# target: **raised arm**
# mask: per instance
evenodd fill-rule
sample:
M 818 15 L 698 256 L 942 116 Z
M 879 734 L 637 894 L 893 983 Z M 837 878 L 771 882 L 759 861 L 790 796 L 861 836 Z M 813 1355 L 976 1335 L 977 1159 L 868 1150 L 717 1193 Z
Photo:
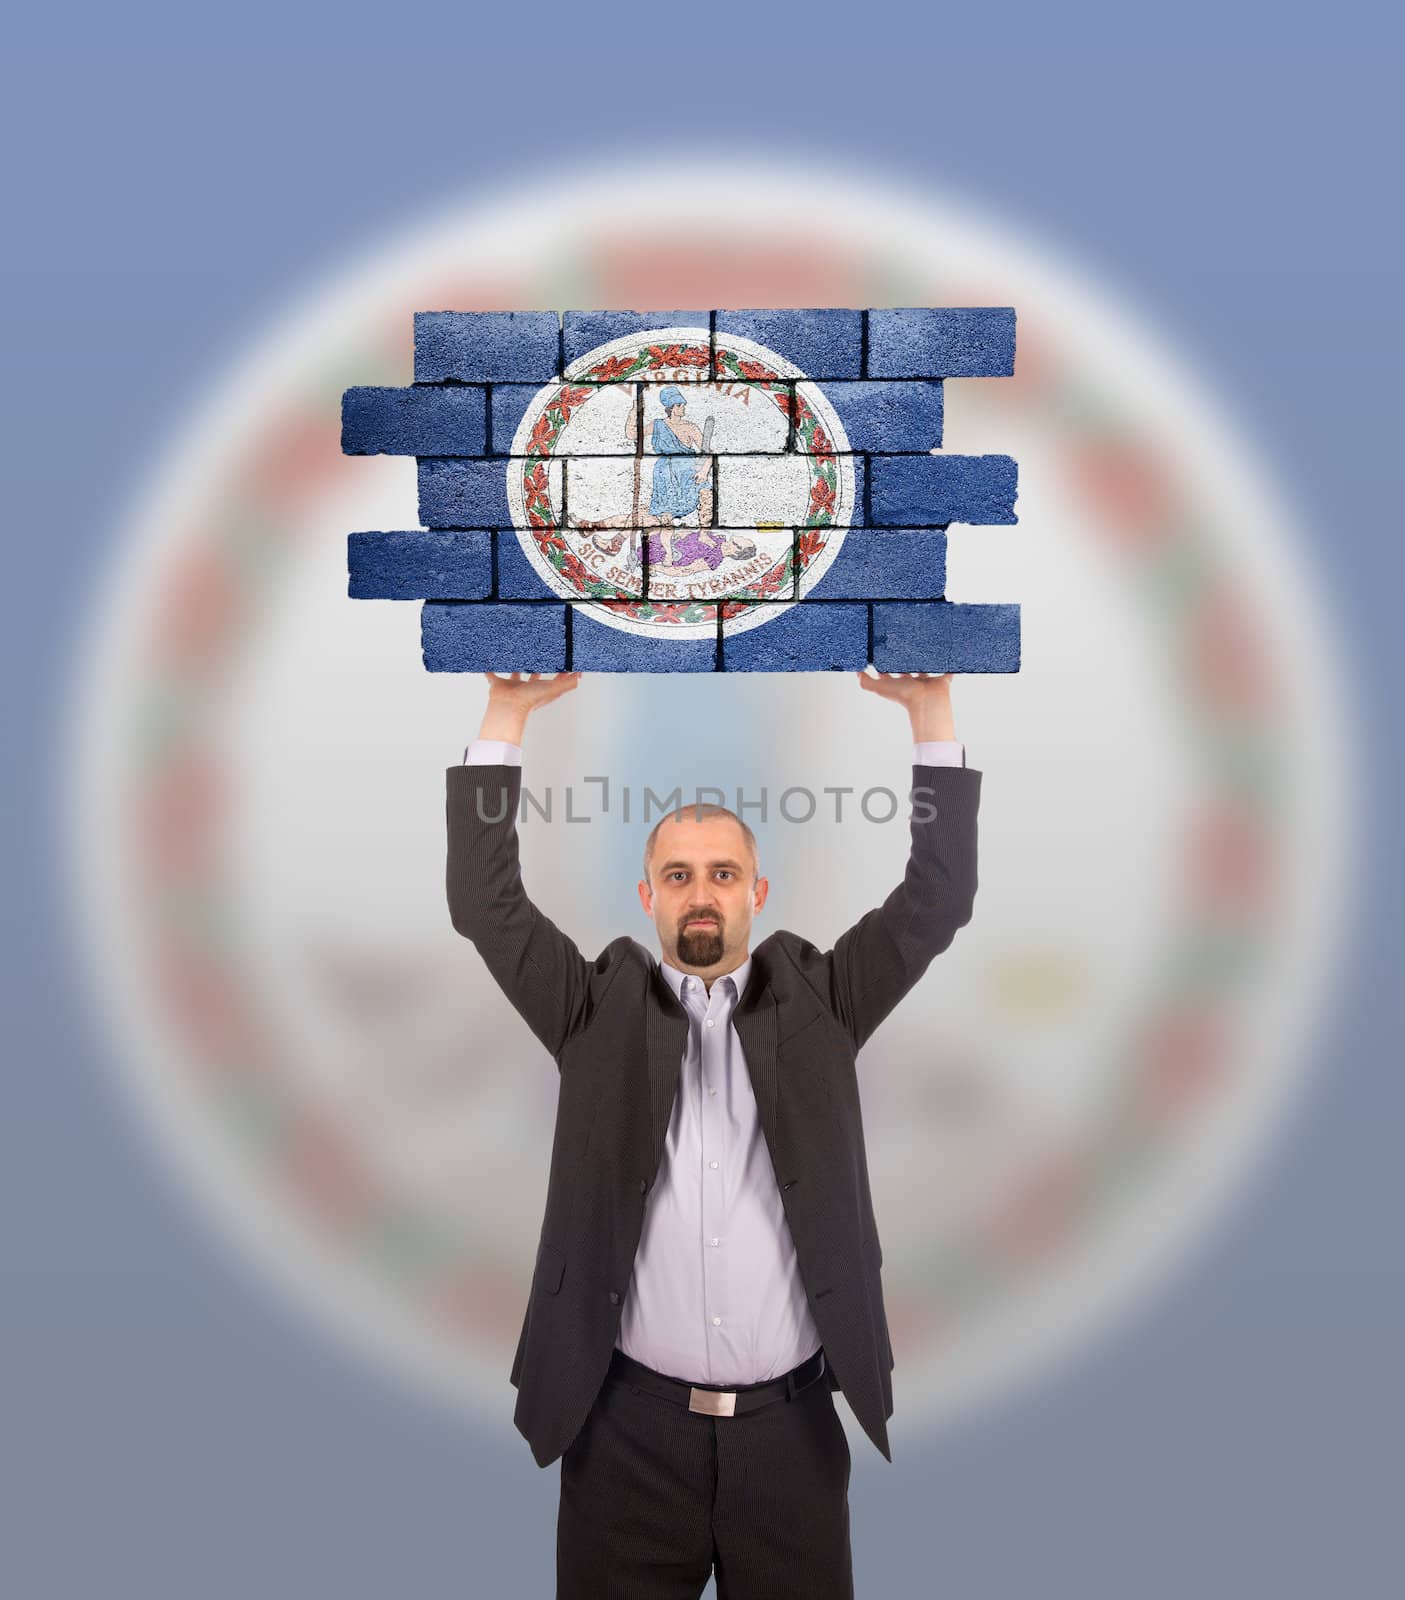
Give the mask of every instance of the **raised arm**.
M 824 956 L 833 1004 L 858 1049 L 924 973 L 933 958 L 950 946 L 958 930 L 971 919 L 977 884 L 977 823 L 982 773 L 964 766 L 964 748 L 956 742 L 950 695 L 950 674 L 935 678 L 857 674 L 864 690 L 907 706 L 915 745 L 909 855 L 903 880 L 884 900 L 840 936 L 830 953 Z
M 579 672 L 548 677 L 515 673 L 509 682 L 488 673 L 489 697 L 476 745 L 470 747 L 464 763 L 447 770 L 447 894 L 453 928 L 473 942 L 495 980 L 552 1056 L 557 1058 L 586 1007 L 592 968 L 573 941 L 532 903 L 521 881 L 516 821 L 521 789 L 520 750 L 530 712 L 578 686 Z

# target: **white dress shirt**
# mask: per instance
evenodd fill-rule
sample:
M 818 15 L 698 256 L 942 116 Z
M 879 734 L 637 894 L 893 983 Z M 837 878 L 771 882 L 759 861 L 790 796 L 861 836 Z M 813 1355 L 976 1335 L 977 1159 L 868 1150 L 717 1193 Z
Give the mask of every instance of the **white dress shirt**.
M 820 1345 L 757 1107 L 741 1041 L 731 1016 L 746 987 L 751 967 L 750 955 L 733 971 L 714 980 L 709 993 L 702 979 L 661 961 L 663 976 L 689 1015 L 689 1033 L 660 1167 L 648 1201 L 616 1344 L 626 1354 L 661 1373 L 692 1383 L 743 1385 L 780 1377 L 809 1358 Z M 522 747 L 511 742 L 476 740 L 465 750 L 465 763 L 521 765 Z M 915 764 L 965 766 L 964 746 L 958 741 L 922 741 L 912 747 Z
M 750 956 L 737 969 L 713 981 L 710 994 L 699 977 L 661 962 L 664 978 L 689 1015 L 689 1035 L 658 1176 L 651 1190 L 617 1342 L 621 1350 L 655 1370 L 688 1382 L 741 1385 L 780 1377 L 812 1355 L 820 1346 L 744 1057 L 732 1015 L 750 974 Z

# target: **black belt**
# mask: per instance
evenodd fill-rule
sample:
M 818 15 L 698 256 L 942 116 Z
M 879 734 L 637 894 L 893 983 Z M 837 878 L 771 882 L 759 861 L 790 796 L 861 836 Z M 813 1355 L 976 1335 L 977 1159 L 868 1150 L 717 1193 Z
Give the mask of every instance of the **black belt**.
M 692 1411 L 720 1417 L 745 1414 L 782 1398 L 792 1399 L 819 1379 L 827 1369 L 823 1348 L 781 1377 L 756 1384 L 724 1388 L 714 1385 L 694 1385 L 657 1372 L 632 1358 L 616 1347 L 613 1352 L 607 1376 L 677 1403 Z

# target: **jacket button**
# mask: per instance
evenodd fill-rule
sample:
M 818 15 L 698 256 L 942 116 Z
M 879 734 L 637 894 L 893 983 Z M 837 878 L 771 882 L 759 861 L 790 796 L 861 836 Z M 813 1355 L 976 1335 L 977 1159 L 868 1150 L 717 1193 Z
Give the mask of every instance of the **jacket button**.
M 782 1185 L 782 1190 L 787 1190 L 793 1186 L 799 1179 L 790 1179 Z
M 612 1305 L 619 1305 L 621 1297 L 619 1292 L 611 1290 L 609 1294 L 609 1300 Z
M 641 1194 L 646 1193 L 648 1188 L 648 1179 L 641 1177 L 640 1180 L 640 1190 Z

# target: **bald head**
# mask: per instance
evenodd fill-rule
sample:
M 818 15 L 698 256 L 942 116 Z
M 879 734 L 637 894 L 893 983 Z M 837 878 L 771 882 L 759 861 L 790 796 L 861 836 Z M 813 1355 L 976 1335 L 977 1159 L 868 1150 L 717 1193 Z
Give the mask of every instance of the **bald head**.
M 729 832 L 737 833 L 737 847 L 740 852 L 739 861 L 748 865 L 753 882 L 759 875 L 759 851 L 754 833 L 746 823 L 727 807 L 702 801 L 665 813 L 654 826 L 647 838 L 643 855 L 644 879 L 652 884 L 652 870 L 661 835 L 667 840 L 676 837 L 687 839 L 691 843 L 693 836 L 682 834 L 680 830 L 711 822 L 715 819 L 729 819 L 734 826 L 730 829 L 715 827 L 708 829 L 712 838 L 724 837 Z M 666 844 L 665 853 L 661 860 L 667 861 Z

